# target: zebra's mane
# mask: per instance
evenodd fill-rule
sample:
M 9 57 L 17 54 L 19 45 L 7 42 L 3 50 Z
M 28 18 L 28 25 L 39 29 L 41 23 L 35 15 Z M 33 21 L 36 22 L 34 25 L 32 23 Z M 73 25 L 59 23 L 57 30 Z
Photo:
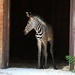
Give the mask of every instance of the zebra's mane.
M 44 19 L 39 16 L 34 16 L 35 20 L 36 18 L 41 24 L 42 22 L 42 25 L 46 26 L 46 22 L 43 20 Z

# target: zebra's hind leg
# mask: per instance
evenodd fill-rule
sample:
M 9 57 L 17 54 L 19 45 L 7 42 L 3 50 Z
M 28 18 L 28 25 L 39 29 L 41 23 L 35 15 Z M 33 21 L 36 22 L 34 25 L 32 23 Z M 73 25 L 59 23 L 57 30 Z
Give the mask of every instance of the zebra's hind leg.
M 50 52 L 52 57 L 54 69 L 57 69 L 55 64 L 53 52 L 53 40 L 54 39 L 50 40 Z
M 43 68 L 44 64 L 44 46 L 42 42 L 42 46 L 41 55 L 41 67 L 43 70 L 44 66 Z
M 51 57 L 52 55 L 53 65 L 54 69 L 57 69 L 55 63 L 53 54 L 53 50 L 51 49 L 50 49 Z

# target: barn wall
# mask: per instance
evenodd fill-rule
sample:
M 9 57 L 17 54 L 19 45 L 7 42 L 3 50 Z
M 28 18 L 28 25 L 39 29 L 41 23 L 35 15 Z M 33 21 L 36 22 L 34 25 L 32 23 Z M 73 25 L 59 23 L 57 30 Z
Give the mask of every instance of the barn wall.
M 0 0 L 0 69 L 2 66 L 2 39 L 3 27 L 3 0 Z

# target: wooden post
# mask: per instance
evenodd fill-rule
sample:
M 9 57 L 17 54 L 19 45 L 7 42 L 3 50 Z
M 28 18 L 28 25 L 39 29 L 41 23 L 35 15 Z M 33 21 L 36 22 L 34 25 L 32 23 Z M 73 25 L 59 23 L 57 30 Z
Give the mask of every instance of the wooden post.
M 3 28 L 3 0 L 0 0 L 0 69 L 2 66 L 2 40 Z
M 75 58 L 75 0 L 70 0 L 70 46 L 69 51 L 70 55 L 74 56 Z M 70 69 L 72 69 L 70 70 L 75 69 L 75 66 L 70 64 Z
M 9 3 L 10 5 L 9 0 L 0 0 L 0 68 L 7 68 L 9 65 Z
M 10 6 L 9 0 L 4 0 L 4 4 L 3 2 L 4 6 L 3 19 L 3 51 L 2 55 L 4 56 L 2 56 L 3 62 L 2 60 L 3 64 L 2 62 L 3 66 L 2 68 L 7 68 L 9 65 L 9 13 L 10 9 L 9 11 L 9 4 Z

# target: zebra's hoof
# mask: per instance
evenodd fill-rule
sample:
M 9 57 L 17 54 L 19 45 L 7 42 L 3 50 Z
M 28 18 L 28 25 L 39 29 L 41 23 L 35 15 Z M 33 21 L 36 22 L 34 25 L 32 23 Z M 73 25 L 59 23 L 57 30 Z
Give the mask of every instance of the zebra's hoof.
M 57 70 L 57 67 L 55 65 L 54 68 L 55 69 Z
M 43 66 L 43 69 L 47 69 L 49 67 L 47 66 Z
M 41 67 L 37 67 L 37 69 L 43 69 L 43 66 L 39 66 Z

